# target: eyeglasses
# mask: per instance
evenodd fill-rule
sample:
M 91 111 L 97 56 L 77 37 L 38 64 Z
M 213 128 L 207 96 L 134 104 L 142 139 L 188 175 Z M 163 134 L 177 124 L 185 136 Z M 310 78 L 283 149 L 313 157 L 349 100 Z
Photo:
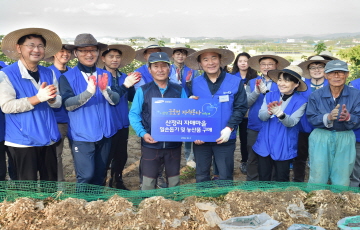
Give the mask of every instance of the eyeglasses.
M 323 67 L 310 67 L 309 70 L 313 71 L 318 70 L 322 70 L 325 68 Z
M 260 63 L 260 66 L 263 67 L 273 67 L 276 65 L 274 64 L 268 64 Z
M 83 55 L 88 53 L 95 54 L 99 51 L 97 50 L 76 50 L 78 51 Z
M 333 72 L 329 72 L 328 75 L 333 76 L 337 75 L 340 76 L 345 76 L 345 73 L 347 72 L 341 71 L 331 71 Z
M 34 50 L 36 48 L 39 50 L 45 50 L 45 46 L 44 45 L 40 45 L 36 46 L 33 44 L 29 44 L 31 45 L 24 45 L 22 46 L 26 46 L 29 48 L 27 49 Z

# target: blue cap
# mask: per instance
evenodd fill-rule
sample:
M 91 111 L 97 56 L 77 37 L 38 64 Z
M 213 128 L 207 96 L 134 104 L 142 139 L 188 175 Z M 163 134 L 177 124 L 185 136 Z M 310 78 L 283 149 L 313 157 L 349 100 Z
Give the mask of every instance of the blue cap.
M 161 62 L 165 62 L 166 63 L 171 64 L 169 58 L 169 56 L 164 52 L 154 52 L 156 53 L 151 53 L 148 60 L 149 63 Z
M 347 63 L 343 61 L 339 60 L 334 60 L 330 61 L 326 64 L 325 69 L 325 73 L 328 73 L 334 71 L 342 71 L 349 72 Z

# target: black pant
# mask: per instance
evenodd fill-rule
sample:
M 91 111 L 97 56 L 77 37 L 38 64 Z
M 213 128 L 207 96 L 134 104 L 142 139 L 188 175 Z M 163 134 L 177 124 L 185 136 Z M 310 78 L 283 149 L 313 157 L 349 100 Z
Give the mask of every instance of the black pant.
M 2 141 L 1 143 L 0 141 L 0 181 L 4 181 L 6 177 L 6 168 L 7 170 L 6 163 L 6 154 L 8 157 L 8 172 L 11 180 L 16 180 L 16 171 L 11 154 L 9 152 L 8 147 L 4 145 L 4 142 L 6 141 Z
M 307 159 L 309 155 L 308 148 L 309 150 L 309 143 L 308 138 L 309 140 L 310 133 L 307 133 L 299 132 L 298 141 L 298 149 L 297 156 L 294 160 L 293 165 L 294 178 L 293 181 L 296 182 L 304 182 L 305 178 L 305 172 Z
M 54 144 L 49 146 L 35 147 L 24 147 L 26 148 L 11 147 L 9 146 L 8 148 L 13 158 L 15 167 L 17 171 L 17 180 L 38 180 L 37 174 L 39 171 L 40 180 L 51 181 L 57 181 L 57 167 L 56 148 Z
M 292 163 L 292 159 L 283 161 L 274 161 L 271 157 L 270 155 L 266 157 L 261 157 L 263 156 L 258 155 L 258 163 L 259 181 L 271 181 L 272 179 L 273 168 L 274 166 L 274 179 L 275 181 L 284 182 L 288 182 L 289 180 L 290 166 L 291 161 Z
M 155 149 L 149 148 L 142 146 L 141 148 L 142 156 L 141 165 L 141 169 L 142 175 L 152 179 L 156 179 L 159 174 L 159 169 L 163 163 L 165 165 L 165 169 L 167 177 L 171 177 L 178 176 L 180 173 L 181 150 L 181 146 L 177 148 L 171 149 Z
M 118 130 L 116 134 L 112 136 L 110 153 L 109 158 L 109 166 L 111 162 L 111 175 L 112 179 L 117 181 L 122 180 L 122 173 L 127 161 L 128 157 L 127 147 L 128 141 L 129 132 L 129 128 L 125 128 Z
M 243 118 L 242 122 L 239 125 L 239 131 L 240 147 L 241 155 L 242 157 L 241 162 L 247 162 L 248 158 L 247 141 L 247 134 L 248 118 Z

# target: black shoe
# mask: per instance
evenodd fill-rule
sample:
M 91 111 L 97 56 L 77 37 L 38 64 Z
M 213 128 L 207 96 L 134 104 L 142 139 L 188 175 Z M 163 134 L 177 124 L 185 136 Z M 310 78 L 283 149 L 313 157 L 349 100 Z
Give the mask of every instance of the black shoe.
M 166 181 L 164 177 L 163 176 L 159 176 L 157 179 L 157 183 L 156 184 L 158 188 L 167 188 L 168 186 Z
M 243 174 L 247 175 L 247 162 L 241 162 L 240 169 Z
M 124 184 L 123 181 L 116 181 L 118 182 L 113 182 L 115 183 L 115 187 L 116 189 L 120 189 L 130 191 Z

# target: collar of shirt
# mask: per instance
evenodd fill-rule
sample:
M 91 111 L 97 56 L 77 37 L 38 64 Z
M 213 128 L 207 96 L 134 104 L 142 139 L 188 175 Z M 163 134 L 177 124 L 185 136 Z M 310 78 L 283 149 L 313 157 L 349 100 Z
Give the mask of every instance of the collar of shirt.
M 159 89 L 161 93 L 161 94 L 165 94 L 164 93 L 166 90 L 168 86 L 168 82 L 165 88 L 160 88 L 158 84 L 154 81 L 154 82 Z
M 322 97 L 334 98 L 333 97 L 331 93 L 330 86 L 331 85 L 328 85 L 323 87 L 324 88 L 324 92 L 322 93 Z M 346 85 L 344 85 L 344 87 L 341 93 L 340 93 L 338 98 L 340 98 L 342 96 L 349 96 L 348 86 Z
M 27 79 L 28 79 L 32 80 L 33 78 L 29 73 L 27 69 L 24 65 L 20 59 L 18 62 L 18 65 L 22 78 Z
M 215 82 L 213 82 L 211 81 L 206 73 L 207 72 L 204 72 L 204 76 L 207 82 L 210 83 L 214 84 L 219 82 L 220 83 L 224 80 L 226 73 L 227 72 L 223 71 L 220 67 L 220 71 L 221 71 L 219 76 L 218 77 Z
M 81 71 L 85 73 L 90 73 L 92 76 L 95 71 L 96 73 L 96 65 L 95 65 L 91 67 L 86 66 L 82 64 L 79 62 L 78 61 L 78 65 L 77 65 L 80 70 Z

